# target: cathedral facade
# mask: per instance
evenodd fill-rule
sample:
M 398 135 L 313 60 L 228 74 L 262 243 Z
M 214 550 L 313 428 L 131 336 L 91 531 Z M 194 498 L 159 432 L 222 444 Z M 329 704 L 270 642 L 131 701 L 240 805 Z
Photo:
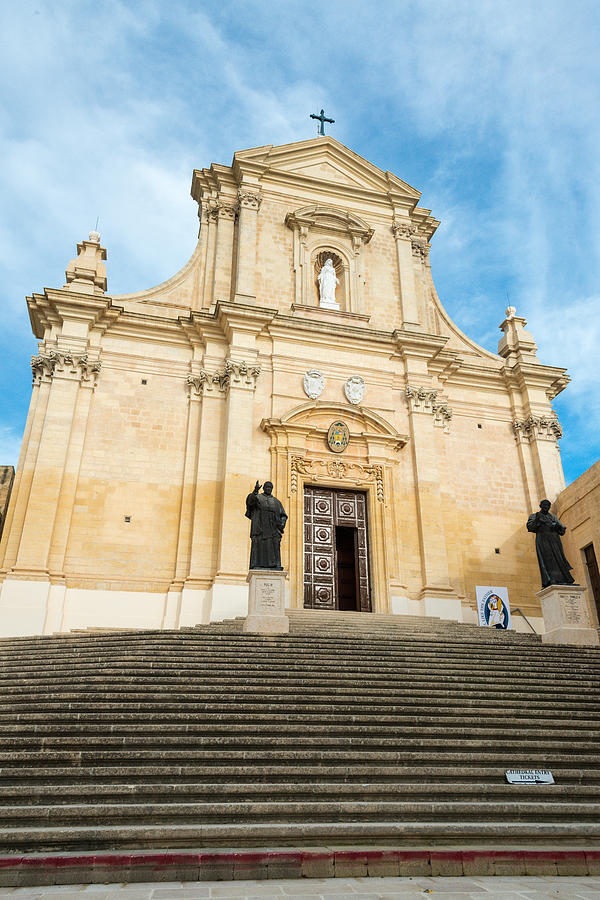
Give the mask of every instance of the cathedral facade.
M 173 628 L 246 614 L 249 539 L 244 500 L 257 481 L 271 481 L 290 518 L 281 547 L 290 607 L 436 616 L 474 623 L 476 585 L 507 586 L 511 599 L 542 632 L 537 561 L 524 522 L 543 496 L 553 501 L 564 486 L 558 443 L 561 431 L 550 401 L 567 383 L 564 369 L 541 364 L 524 319 L 507 309 L 497 355 L 477 346 L 450 320 L 436 293 L 429 262 L 430 243 L 439 222 L 419 202 L 419 192 L 327 136 L 278 147 L 268 146 L 235 153 L 231 166 L 215 165 L 193 173 L 192 188 L 201 223 L 197 248 L 182 270 L 160 286 L 121 296 L 107 294 L 105 250 L 96 232 L 79 244 L 63 287 L 27 298 L 39 352 L 32 360 L 32 400 L 0 550 L 0 630 L 2 634 L 52 633 L 77 628 Z

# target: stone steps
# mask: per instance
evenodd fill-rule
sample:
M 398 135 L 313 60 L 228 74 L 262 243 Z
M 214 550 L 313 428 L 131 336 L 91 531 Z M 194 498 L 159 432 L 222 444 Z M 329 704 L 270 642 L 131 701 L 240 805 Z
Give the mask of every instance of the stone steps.
M 5 672 L 0 679 L 0 686 L 3 696 L 24 694 L 38 689 L 41 682 L 47 690 L 63 690 L 68 679 L 68 690 L 89 691 L 96 689 L 119 691 L 133 688 L 138 689 L 193 691 L 212 689 L 226 689 L 232 686 L 252 687 L 256 690 L 284 686 L 289 689 L 306 686 L 307 676 L 318 676 L 320 685 L 310 687 L 314 691 L 326 692 L 333 690 L 350 693 L 354 687 L 347 684 L 347 676 L 333 670 L 329 671 L 315 665 L 307 666 L 303 669 L 288 674 L 283 667 L 265 672 L 258 667 L 252 672 L 242 667 L 228 667 L 227 672 L 191 673 L 185 685 L 181 685 L 181 675 L 147 670 L 138 671 L 133 667 L 123 667 L 122 674 L 118 671 L 102 672 L 95 668 L 93 673 L 73 668 L 60 673 L 39 671 L 24 678 L 9 678 Z M 584 694 L 594 695 L 594 688 L 589 685 L 589 676 L 570 677 L 567 673 L 553 672 L 552 684 L 545 684 L 539 680 L 540 668 L 535 674 L 527 673 L 520 677 L 518 687 L 513 683 L 514 674 L 507 670 L 495 673 L 494 686 L 496 690 L 516 690 L 526 685 L 542 692 L 564 688 L 573 688 Z M 412 673 L 408 667 L 389 667 L 373 676 L 369 675 L 369 683 L 364 686 L 363 692 L 414 685 L 431 686 L 433 673 L 416 668 Z M 476 670 L 470 674 L 465 668 L 451 674 L 436 674 L 435 685 L 462 688 L 455 683 L 460 674 L 468 675 L 470 686 L 490 689 L 489 678 L 483 671 Z M 363 666 L 363 673 L 369 671 Z
M 526 841 L 533 845 L 537 843 L 545 848 L 576 845 L 585 847 L 597 846 L 600 841 L 600 825 L 596 822 L 540 822 L 535 819 L 505 822 L 490 821 L 483 818 L 469 821 L 375 821 L 276 822 L 184 824 L 151 824 L 77 827 L 7 828 L 2 830 L 3 847 L 14 852 L 38 848 L 70 850 L 128 848 L 271 847 L 330 845 L 360 847 L 410 846 L 419 843 L 467 846 L 495 846 Z
M 194 735 L 170 737 L 157 735 L 153 737 L 134 735 L 128 736 L 78 736 L 77 751 L 84 758 L 98 751 L 117 757 L 123 752 L 137 752 L 141 754 L 157 749 L 166 754 L 179 756 L 187 751 L 202 752 L 229 750 L 234 751 L 260 749 L 270 753 L 288 749 L 291 736 L 259 734 Z M 426 735 L 392 736 L 372 735 L 306 736 L 295 733 L 293 737 L 294 748 L 307 753 L 312 750 L 339 751 L 342 755 L 347 752 L 361 750 L 373 753 L 394 751 L 404 747 L 408 749 L 427 747 L 427 751 L 466 752 L 485 752 L 493 735 L 482 734 L 466 738 L 448 735 L 442 738 Z M 495 737 L 494 748 L 499 755 L 538 750 L 547 753 L 568 751 L 592 758 L 598 746 L 597 739 L 583 741 L 578 734 L 572 740 L 561 740 L 556 737 Z M 0 762 L 53 753 L 66 753 L 72 759 L 72 736 L 36 739 L 0 738 Z
M 181 798 L 189 803 L 193 801 L 253 800 L 264 797 L 271 800 L 276 798 L 298 800 L 331 798 L 345 800 L 371 800 L 381 795 L 384 799 L 421 798 L 429 801 L 462 800 L 471 797 L 478 801 L 490 798 L 500 798 L 506 802 L 539 801 L 551 797 L 559 801 L 600 800 L 600 783 L 590 784 L 521 785 L 517 788 L 510 784 L 478 782 L 417 782 L 396 783 L 382 782 L 357 783 L 351 782 L 277 782 L 270 780 L 264 781 L 217 782 L 189 781 L 122 783 L 80 783 L 62 784 L 58 795 L 54 784 L 31 784 L 27 796 L 23 794 L 21 784 L 0 785 L 0 799 L 5 806 L 39 804 L 50 799 L 56 804 L 84 803 L 88 800 L 114 803 L 144 801 L 169 803 Z
M 205 724 L 154 724 L 150 723 L 113 725 L 69 724 L 68 735 L 64 734 L 65 724 L 10 724 L 3 726 L 0 738 L 0 747 L 16 747 L 19 741 L 27 748 L 34 749 L 36 744 L 42 742 L 44 747 L 66 745 L 77 735 L 79 747 L 102 740 L 111 743 L 141 741 L 145 743 L 164 742 L 166 746 L 177 741 L 187 743 L 202 738 L 232 736 L 235 740 L 263 738 L 274 736 L 306 736 L 306 724 L 291 724 L 263 718 L 254 724 L 236 722 L 214 723 L 209 716 Z M 539 741 L 539 727 L 514 720 L 484 727 L 477 718 L 465 718 L 451 725 L 440 718 L 433 723 L 424 718 L 419 724 L 403 724 L 388 716 L 387 723 L 353 723 L 353 736 L 373 740 L 377 739 L 398 740 L 424 735 L 438 736 L 440 725 L 444 723 L 444 734 L 448 737 L 463 737 L 466 727 L 471 739 L 514 738 L 514 728 L 518 725 L 520 735 L 525 739 L 532 737 Z M 583 729 L 587 741 L 598 741 L 600 730 L 594 720 L 583 720 L 579 727 L 575 723 L 567 728 L 564 721 L 550 719 L 544 724 L 553 730 L 550 738 L 554 741 L 579 739 Z M 347 724 L 311 722 L 311 740 L 319 735 L 348 737 Z
M 161 779 L 161 783 L 170 784 L 177 780 L 244 785 L 249 779 L 256 783 L 275 784 L 294 783 L 298 784 L 338 782 L 367 785 L 372 783 L 405 784 L 426 782 L 462 785 L 482 781 L 503 786 L 505 768 L 494 763 L 486 766 L 460 758 L 463 763 L 439 764 L 416 763 L 412 765 L 354 765 L 317 762 L 312 764 L 301 760 L 294 764 L 254 765 L 246 762 L 242 765 L 169 765 L 157 763 L 149 766 L 122 766 L 98 765 L 91 767 L 62 766 L 2 767 L 2 783 L 8 785 L 20 785 L 27 798 L 33 784 L 82 784 L 87 783 L 142 784 Z M 553 772 L 561 785 L 600 785 L 599 771 L 568 767 L 580 761 L 569 759 L 566 763 L 553 759 Z
M 291 634 L 265 637 L 241 634 L 241 621 L 174 631 L 96 631 L 51 637 L 0 640 L 0 849 L 12 852 L 169 847 L 308 845 L 324 842 L 410 845 L 414 841 L 487 842 L 600 841 L 600 700 L 595 687 L 600 670 L 600 652 L 586 648 L 542 646 L 539 638 L 423 619 L 290 611 Z M 551 768 L 557 785 L 509 786 L 503 776 L 507 768 Z
M 0 811 L 0 827 L 3 833 L 10 828 L 84 827 L 102 822 L 104 827 L 143 824 L 161 825 L 212 824 L 249 824 L 253 822 L 283 823 L 322 822 L 453 822 L 467 820 L 475 816 L 484 821 L 499 823 L 517 821 L 596 824 L 600 835 L 600 803 L 589 800 L 584 803 L 568 799 L 551 802 L 526 800 L 507 802 L 484 799 L 461 801 L 445 798 L 443 804 L 435 800 L 398 801 L 377 799 L 366 801 L 312 800 L 308 802 L 281 798 L 273 802 L 250 800 L 239 802 L 229 798 L 223 802 L 183 802 L 155 803 L 147 800 L 142 803 L 100 803 L 4 806 Z

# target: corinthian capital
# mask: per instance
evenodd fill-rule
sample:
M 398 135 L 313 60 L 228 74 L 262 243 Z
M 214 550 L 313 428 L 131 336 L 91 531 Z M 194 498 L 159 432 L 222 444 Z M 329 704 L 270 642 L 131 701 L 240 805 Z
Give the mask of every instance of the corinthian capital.
M 31 362 L 34 385 L 42 382 L 51 380 L 54 375 L 58 375 L 71 379 L 75 379 L 93 386 L 96 382 L 96 378 L 101 368 L 101 360 L 89 360 L 88 353 L 80 354 L 65 353 L 51 348 L 49 350 L 32 357 Z
M 409 222 L 395 219 L 392 225 L 392 231 L 395 239 L 410 239 L 416 232 L 416 227 Z
M 238 192 L 238 199 L 240 207 L 251 209 L 258 211 L 262 201 L 262 194 L 259 192 L 255 192 L 244 189 L 240 189 Z
M 416 412 L 424 412 L 433 414 L 435 411 L 435 403 L 438 391 L 429 389 L 422 386 L 415 386 L 407 385 L 405 389 L 405 394 L 411 411 Z
M 244 361 L 239 362 L 235 362 L 227 358 L 225 365 L 225 372 L 229 380 L 229 385 L 240 386 L 246 386 L 254 389 L 258 377 L 260 373 L 260 366 L 255 364 L 249 364 Z
M 233 202 L 223 201 L 219 200 L 217 206 L 217 214 L 220 219 L 224 219 L 235 220 L 238 210 L 238 202 Z
M 429 254 L 430 246 L 424 238 L 413 238 L 411 242 L 413 257 L 419 258 L 423 261 L 427 261 Z
M 540 416 L 529 415 L 527 419 L 515 419 L 513 422 L 513 429 L 517 442 L 522 443 L 530 443 L 536 440 L 545 440 L 557 443 L 562 436 L 562 428 L 556 415 Z

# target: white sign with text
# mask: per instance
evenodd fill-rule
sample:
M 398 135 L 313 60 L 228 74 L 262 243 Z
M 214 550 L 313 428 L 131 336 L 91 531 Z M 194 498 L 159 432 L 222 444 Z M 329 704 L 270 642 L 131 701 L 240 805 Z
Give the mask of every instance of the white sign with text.
M 551 770 L 507 770 L 505 774 L 507 782 L 513 784 L 555 784 Z

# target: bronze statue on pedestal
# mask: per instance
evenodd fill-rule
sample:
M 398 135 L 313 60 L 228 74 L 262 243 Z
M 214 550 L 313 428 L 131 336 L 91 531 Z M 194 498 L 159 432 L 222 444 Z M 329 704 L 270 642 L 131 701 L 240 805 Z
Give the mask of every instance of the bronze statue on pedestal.
M 530 515 L 527 522 L 527 530 L 536 534 L 536 549 L 543 589 L 552 584 L 573 584 L 574 580 L 570 573 L 572 567 L 567 560 L 564 553 L 560 536 L 565 534 L 567 528 L 550 512 L 551 502 L 545 499 L 540 502 L 540 511 Z
M 251 542 L 250 569 L 269 569 L 282 570 L 280 548 L 280 544 L 288 517 L 280 501 L 272 495 L 273 485 L 269 480 L 263 484 L 263 494 L 258 493 L 261 486 L 257 480 L 253 491 L 246 497 L 246 517 L 251 520 Z

